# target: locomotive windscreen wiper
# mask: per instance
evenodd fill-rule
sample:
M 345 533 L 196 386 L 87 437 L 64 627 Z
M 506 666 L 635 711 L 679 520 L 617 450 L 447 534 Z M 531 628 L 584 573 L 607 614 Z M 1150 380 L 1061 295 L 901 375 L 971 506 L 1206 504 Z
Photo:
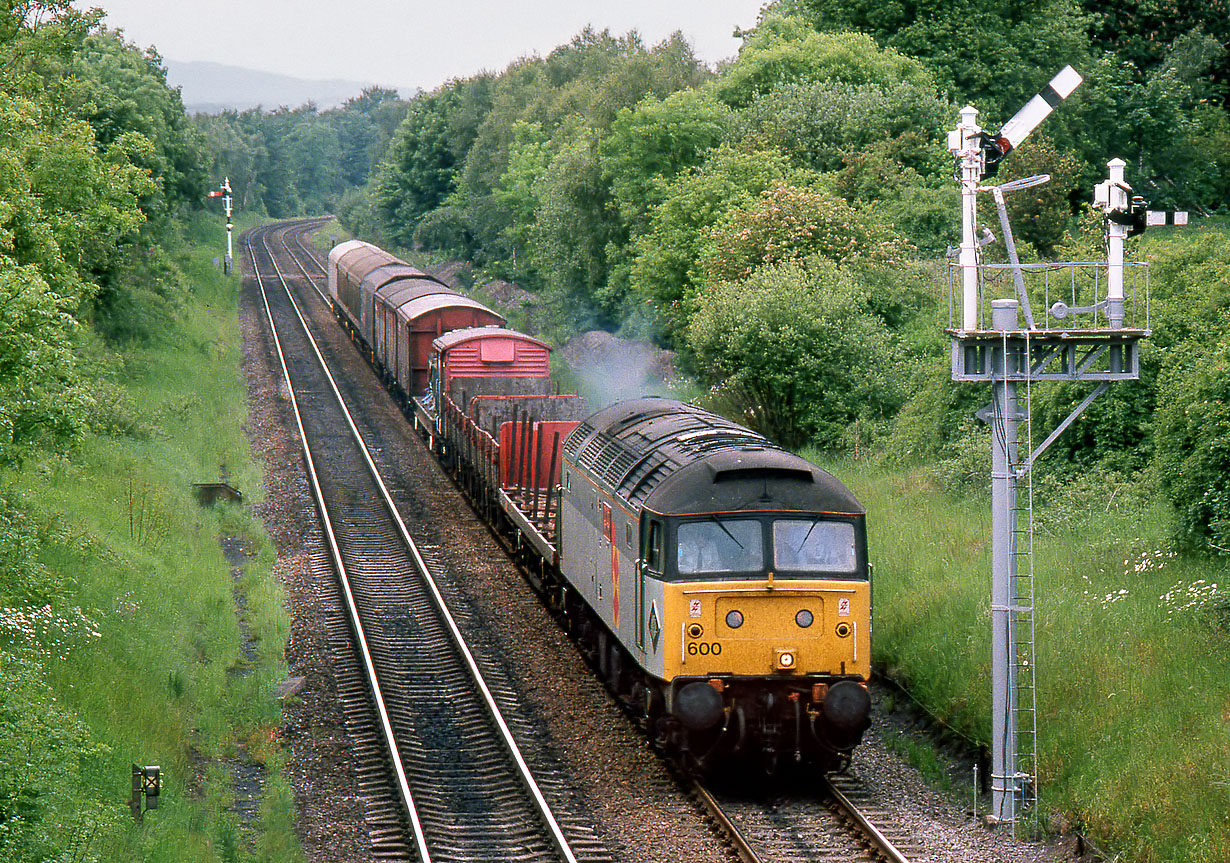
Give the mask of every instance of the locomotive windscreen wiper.
M 709 518 L 717 524 L 728 537 L 737 544 L 740 549 L 746 550 L 746 548 L 725 525 L 725 524 L 714 515 L 710 515 Z
M 814 519 L 811 524 L 807 532 L 795 549 L 796 553 L 802 550 L 811 534 L 820 521 L 819 519 Z

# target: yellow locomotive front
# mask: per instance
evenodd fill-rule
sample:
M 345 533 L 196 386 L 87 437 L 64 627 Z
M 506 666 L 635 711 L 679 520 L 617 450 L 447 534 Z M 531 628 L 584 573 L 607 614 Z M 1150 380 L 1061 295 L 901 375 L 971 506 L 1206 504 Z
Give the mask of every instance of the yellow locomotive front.
M 684 516 L 678 521 L 647 513 L 651 520 L 662 518 L 667 545 L 661 583 L 661 605 L 666 626 L 662 634 L 661 666 L 654 669 L 663 682 L 663 704 L 685 749 L 696 759 L 711 761 L 720 754 L 750 753 L 773 766 L 781 755 L 833 768 L 845 759 L 866 728 L 870 703 L 865 684 L 870 675 L 871 593 L 865 554 L 865 532 L 860 514 L 747 510 Z M 779 475 L 768 480 L 771 485 L 792 481 Z M 780 486 L 767 495 L 776 499 L 783 495 Z
M 718 672 L 739 675 L 779 674 L 793 676 L 822 673 L 867 678 L 870 671 L 870 585 L 859 559 L 856 522 L 798 513 L 752 517 L 748 514 L 681 523 L 678 527 L 676 573 L 680 580 L 665 585 L 663 606 L 668 618 L 680 621 L 678 657 L 664 656 L 663 678 Z M 765 549 L 766 534 L 772 545 Z

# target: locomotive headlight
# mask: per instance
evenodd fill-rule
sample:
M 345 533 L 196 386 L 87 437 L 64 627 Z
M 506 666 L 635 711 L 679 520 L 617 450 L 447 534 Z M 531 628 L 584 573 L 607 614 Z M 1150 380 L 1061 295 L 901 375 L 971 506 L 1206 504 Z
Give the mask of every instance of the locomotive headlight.
M 703 633 L 703 628 L 700 624 L 694 623 L 689 626 L 687 631 L 689 636 L 692 638 L 699 638 Z
M 797 663 L 797 657 L 794 649 L 777 649 L 775 652 L 775 665 L 777 669 L 787 671 L 793 670 Z
M 802 609 L 797 612 L 795 618 L 796 624 L 802 628 L 807 628 L 811 626 L 814 621 L 814 615 L 807 609 Z
M 839 637 L 843 638 L 847 637 L 851 634 L 852 628 L 849 623 L 843 621 L 836 626 L 836 633 Z
M 726 625 L 732 629 L 736 629 L 742 626 L 744 622 L 744 616 L 739 610 L 732 610 L 727 613 L 725 619 Z

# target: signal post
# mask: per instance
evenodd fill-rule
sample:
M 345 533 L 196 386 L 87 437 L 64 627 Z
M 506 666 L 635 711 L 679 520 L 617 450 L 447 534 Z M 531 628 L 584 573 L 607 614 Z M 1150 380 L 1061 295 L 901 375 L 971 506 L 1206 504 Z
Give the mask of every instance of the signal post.
M 977 109 L 963 108 L 957 128 L 949 133 L 949 149 L 958 160 L 962 199 L 962 240 L 949 276 L 953 295 L 950 305 L 951 368 L 952 380 L 992 384 L 992 401 L 976 414 L 991 426 L 992 579 L 991 596 L 992 706 L 991 821 L 1016 823 L 1036 802 L 1037 732 L 1034 678 L 1032 463 L 1112 382 L 1138 379 L 1140 342 L 1150 334 L 1147 317 L 1147 268 L 1123 261 L 1123 240 L 1138 220 L 1144 225 L 1143 202 L 1130 196 L 1120 159 L 1110 163 L 1110 178 L 1099 186 L 1094 202 L 1106 215 L 1111 227 L 1107 262 L 1022 264 L 1017 260 L 1003 194 L 1050 180 L 1045 176 L 988 186 L 1001 161 L 1081 83 L 1081 76 L 1067 66 L 994 137 L 977 126 Z M 1039 446 L 1033 448 L 1029 398 L 1032 384 L 1047 381 L 1091 381 L 1096 386 Z M 984 263 L 982 249 L 997 238 L 978 221 L 977 194 L 991 192 L 997 204 L 1008 264 Z M 1031 299 L 1045 303 L 1039 321 L 1031 311 Z
M 224 197 L 224 210 L 226 218 L 227 242 L 227 248 L 223 264 L 223 270 L 226 275 L 231 275 L 233 264 L 233 254 L 232 231 L 233 227 L 232 216 L 232 190 L 227 177 L 217 190 L 208 192 L 208 197 Z

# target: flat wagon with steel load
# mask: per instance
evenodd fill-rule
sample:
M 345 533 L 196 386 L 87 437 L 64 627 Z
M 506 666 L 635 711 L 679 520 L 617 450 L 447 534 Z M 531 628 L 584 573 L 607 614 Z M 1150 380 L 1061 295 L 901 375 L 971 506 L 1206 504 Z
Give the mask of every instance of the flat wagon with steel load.
M 539 339 L 513 330 L 491 326 L 453 330 L 433 341 L 428 394 L 414 399 L 414 425 L 427 436 L 431 448 L 490 519 L 498 517 L 518 526 L 553 562 L 554 552 L 545 537 L 553 533 L 554 514 L 548 500 L 551 490 L 558 488 L 560 442 L 589 410 L 581 396 L 558 393 L 549 368 L 550 347 Z

